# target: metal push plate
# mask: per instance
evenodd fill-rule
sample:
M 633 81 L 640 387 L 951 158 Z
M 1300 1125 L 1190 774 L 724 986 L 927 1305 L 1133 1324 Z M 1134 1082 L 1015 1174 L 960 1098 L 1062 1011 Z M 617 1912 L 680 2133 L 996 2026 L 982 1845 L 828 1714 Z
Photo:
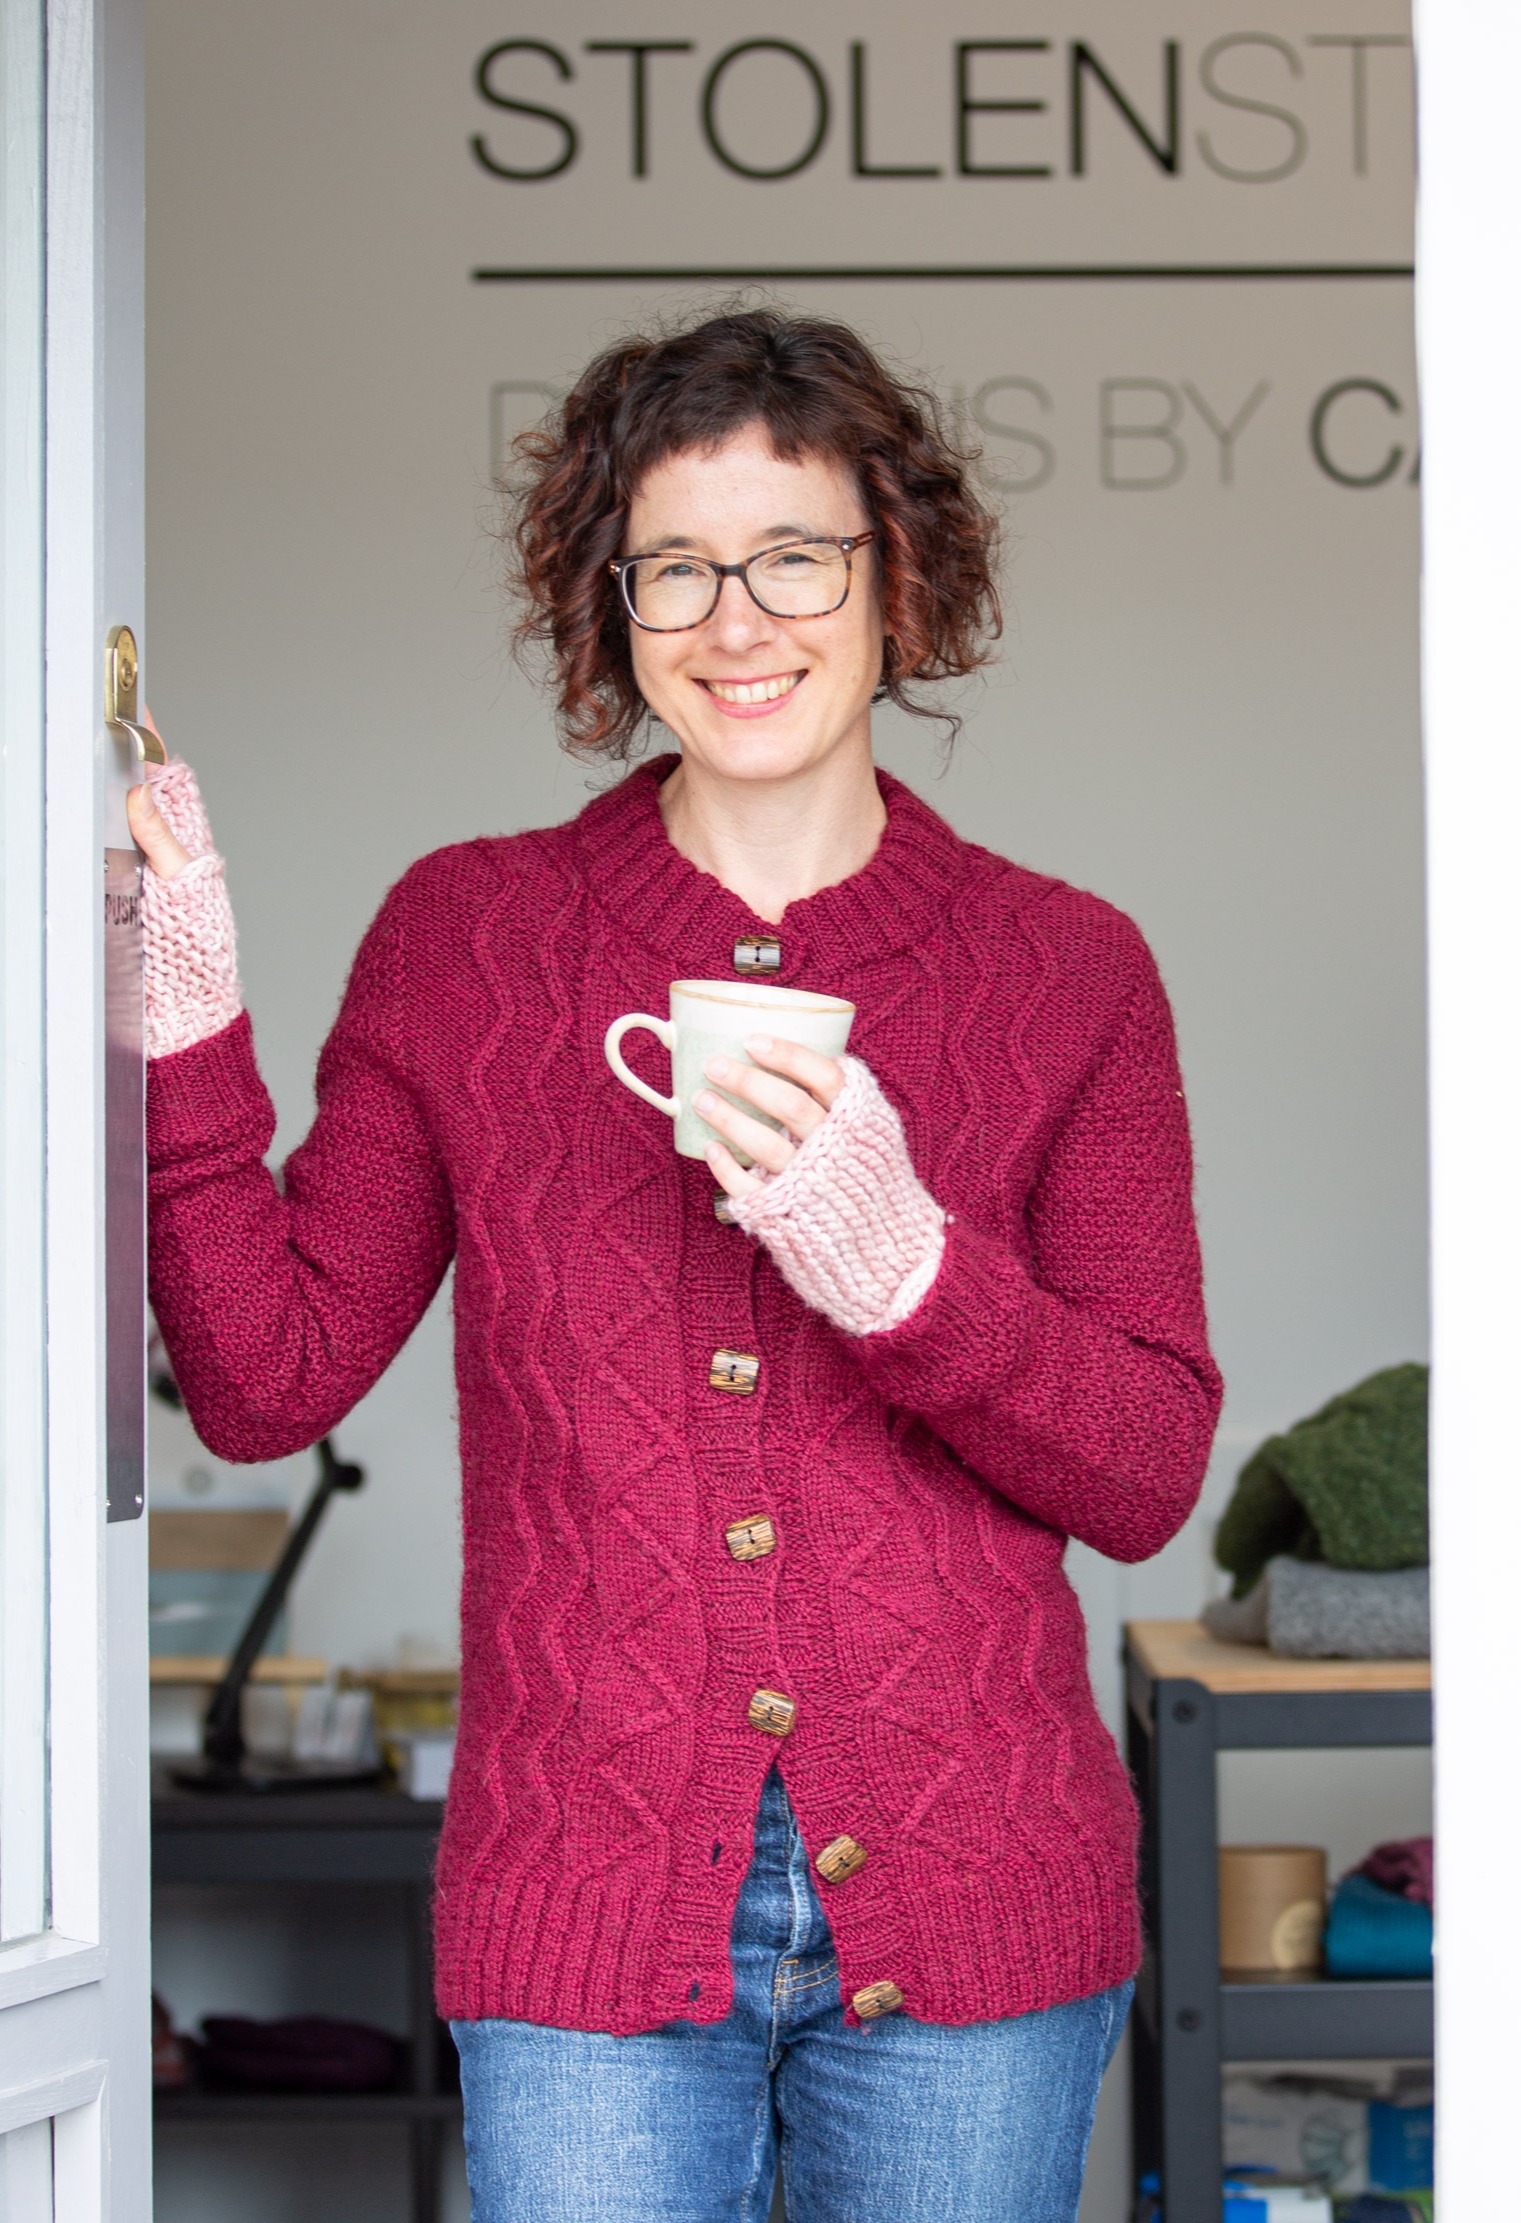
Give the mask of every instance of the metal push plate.
M 111 1522 L 139 1518 L 144 1508 L 145 1422 L 145 1201 L 141 863 L 136 850 L 106 849 L 104 861 L 104 970 L 105 1284 L 107 1520 Z

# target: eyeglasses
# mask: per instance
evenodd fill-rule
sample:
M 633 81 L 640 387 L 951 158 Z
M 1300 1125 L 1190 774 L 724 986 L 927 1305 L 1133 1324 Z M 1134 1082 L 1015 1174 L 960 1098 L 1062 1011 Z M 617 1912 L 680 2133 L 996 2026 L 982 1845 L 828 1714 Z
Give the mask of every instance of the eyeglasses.
M 843 605 L 850 590 L 852 553 L 877 536 L 873 530 L 858 535 L 799 540 L 776 545 L 739 564 L 723 565 L 675 551 L 611 560 L 609 570 L 618 581 L 629 617 L 643 630 L 664 633 L 692 629 L 704 623 L 716 610 L 725 578 L 739 577 L 753 602 L 768 615 L 787 620 L 829 615 Z

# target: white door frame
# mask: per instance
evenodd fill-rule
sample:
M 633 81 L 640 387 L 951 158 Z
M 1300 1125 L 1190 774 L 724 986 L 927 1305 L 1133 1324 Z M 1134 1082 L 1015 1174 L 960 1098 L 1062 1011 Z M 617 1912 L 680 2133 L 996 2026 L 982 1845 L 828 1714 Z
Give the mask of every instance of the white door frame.
M 1418 307 L 1425 408 L 1425 676 L 1431 897 L 1434 1362 L 1433 1509 L 1437 1702 L 1440 2204 L 1453 2223 L 1484 2216 L 1511 2175 L 1515 2001 L 1521 1989 L 1521 1937 L 1507 1914 L 1521 1794 L 1509 1731 L 1515 1714 L 1514 1585 L 1521 1558 L 1521 1479 L 1513 1389 L 1521 1364 L 1521 961 L 1521 725 L 1514 662 L 1521 625 L 1521 467 L 1511 430 L 1521 311 L 1513 264 L 1521 214 L 1507 99 L 1521 68 L 1521 19 L 1513 0 L 1417 0 L 1423 164 Z M 108 624 L 142 625 L 142 35 L 140 0 L 50 0 L 48 136 L 47 992 L 48 1006 L 51 1927 L 39 1940 L 0 1949 L 0 2135 L 52 2118 L 55 2203 L 59 2223 L 144 2223 L 151 2213 L 147 1992 L 146 1552 L 142 1521 L 105 1525 L 101 848 L 126 845 L 120 801 L 129 773 L 101 724 L 100 657 Z
M 1516 1420 L 1521 1363 L 1521 692 L 1521 462 L 1514 437 L 1516 369 L 1521 360 L 1521 293 L 1516 258 L 1521 216 L 1510 93 L 1521 70 L 1521 14 L 1513 0 L 1417 0 L 1421 164 L 1417 307 L 1424 418 L 1424 635 L 1430 937 L 1433 1196 L 1433 1591 L 1436 1691 L 1438 2211 L 1449 2223 L 1473 2223 L 1504 2210 L 1513 2194 L 1521 1932 L 1511 1912 L 1520 1817 L 1516 1577 L 1521 1561 L 1521 1448 Z
M 44 1933 L 0 1949 L 0 2136 L 51 2120 L 52 2211 L 60 2223 L 146 2223 L 151 2214 L 151 2090 L 149 2064 L 146 1522 L 106 1522 L 103 846 L 128 847 L 122 800 L 131 771 L 103 722 L 102 661 L 107 626 L 127 622 L 141 635 L 143 608 L 142 433 L 143 39 L 140 0 L 48 0 L 46 123 L 45 907 L 48 1640 L 48 1909 Z

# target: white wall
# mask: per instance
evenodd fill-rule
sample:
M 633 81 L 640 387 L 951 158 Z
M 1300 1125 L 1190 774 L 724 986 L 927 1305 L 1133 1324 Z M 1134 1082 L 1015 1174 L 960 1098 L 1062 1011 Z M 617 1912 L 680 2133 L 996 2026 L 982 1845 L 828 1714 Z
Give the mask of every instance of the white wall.
M 309 1118 L 311 1069 L 356 941 L 386 886 L 413 856 L 443 841 L 565 817 L 583 801 L 589 775 L 557 754 L 544 706 L 507 661 L 488 523 L 494 442 L 545 389 L 563 385 L 599 341 L 675 298 L 668 286 L 472 285 L 478 265 L 1409 263 L 1410 57 L 1399 45 L 1315 45 L 1276 0 L 1101 0 L 1010 20 L 994 0 L 963 0 L 952 19 L 881 0 L 838 11 L 669 0 L 648 11 L 444 0 L 424 12 L 386 0 L 150 0 L 150 701 L 173 747 L 196 762 L 229 864 L 249 1003 L 288 1149 Z M 884 717 L 880 753 L 967 834 L 1119 901 L 1152 937 L 1175 1000 L 1195 1126 L 1211 1311 L 1230 1396 L 1204 1510 L 1159 1562 L 1123 1571 L 1076 1551 L 1102 1701 L 1115 1714 L 1117 1623 L 1128 1614 L 1193 1612 L 1208 1588 L 1208 1523 L 1249 1447 L 1368 1370 L 1425 1351 L 1414 384 L 1408 284 L 1365 279 L 789 284 L 785 297 L 849 317 L 981 414 L 993 470 L 1013 494 L 1008 639 L 947 771 L 924 732 Z M 447 1323 L 436 1313 L 341 1435 L 373 1476 L 365 1497 L 337 1508 L 294 1602 L 293 1643 L 343 1661 L 386 1657 L 402 1637 L 451 1643 L 457 1562 Z M 765 35 L 807 47 L 834 88 L 834 129 L 815 165 L 790 181 L 747 183 L 716 164 L 694 124 L 696 87 L 721 46 Z M 846 41 L 867 43 L 873 160 L 952 164 L 952 41 L 1047 37 L 1050 54 L 976 58 L 979 96 L 1046 98 L 1047 111 L 973 119 L 975 159 L 1052 163 L 1050 179 L 851 177 Z M 1422 1820 L 1424 1769 L 1351 1771 L 1228 1782 L 1227 1814 L 1360 1846 Z M 468 145 L 526 164 L 562 142 L 479 99 L 471 72 L 488 45 L 518 35 L 556 43 L 577 74 L 562 87 L 542 58 L 491 81 L 574 115 L 582 151 L 560 178 L 520 185 L 486 175 Z M 1159 134 L 1163 40 L 1180 42 L 1179 174 L 1165 174 L 1091 88 L 1087 174 L 1071 175 L 1065 41 L 1087 38 Z M 799 142 L 797 65 L 762 57 L 721 119 L 757 164 Z M 691 38 L 700 51 L 653 62 L 649 177 L 630 178 L 628 62 L 582 49 L 606 36 Z M 1399 0 L 1347 0 L 1320 36 L 1404 33 Z M 167 1424 L 154 1480 L 162 1499 L 192 1465 L 217 1469 Z M 1119 2215 L 1119 2161 L 1110 2144 L 1096 2178 L 1094 2214 Z M 1318 462 L 1309 431 L 1317 402 L 1344 380 L 1367 381 L 1332 405 Z M 1206 80 L 1293 113 L 1294 125 L 1211 96 Z M 1258 396 L 1229 451 L 1217 433 Z

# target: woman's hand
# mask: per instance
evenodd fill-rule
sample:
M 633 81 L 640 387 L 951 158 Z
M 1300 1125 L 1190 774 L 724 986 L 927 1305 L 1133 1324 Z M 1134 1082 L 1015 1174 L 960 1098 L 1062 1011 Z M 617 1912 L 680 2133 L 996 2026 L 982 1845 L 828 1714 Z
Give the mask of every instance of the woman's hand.
M 149 772 L 145 766 L 143 783 L 128 792 L 126 804 L 129 827 L 134 839 L 143 851 L 154 873 L 162 879 L 173 879 L 191 860 L 190 853 L 179 840 L 158 808 Z M 156 734 L 158 730 L 145 703 L 141 713 L 141 723 Z
M 804 1302 L 851 1336 L 878 1333 L 902 1323 L 920 1303 L 937 1275 L 945 1244 L 946 1215 L 915 1172 L 900 1118 L 867 1066 L 854 1056 L 835 1061 L 798 1045 L 757 1036 L 746 1041 L 747 1053 L 766 1062 L 764 1071 L 715 1057 L 704 1069 L 708 1077 L 784 1124 L 781 1133 L 705 1090 L 695 1098 L 695 1109 L 728 1139 L 710 1146 L 706 1160 L 730 1199 L 728 1214 L 734 1224 L 763 1242 L 778 1270 Z M 734 1147 L 755 1159 L 755 1171 L 740 1168 Z
M 782 1133 L 740 1110 L 712 1091 L 702 1091 L 695 1099 L 694 1110 L 755 1162 L 758 1171 L 745 1170 L 725 1142 L 713 1142 L 706 1153 L 709 1166 L 729 1197 L 738 1199 L 763 1187 L 763 1174 L 777 1174 L 793 1159 L 800 1144 L 820 1126 L 845 1085 L 845 1072 L 839 1062 L 792 1042 L 755 1034 L 744 1042 L 747 1053 L 765 1065 L 748 1066 L 715 1056 L 703 1067 L 707 1078 L 782 1123 Z
M 237 967 L 235 926 L 226 891 L 224 861 L 217 851 L 193 770 L 181 759 L 145 770 L 144 782 L 127 797 L 129 825 L 150 866 L 143 876 L 144 1038 L 149 1061 L 195 1046 L 228 1027 L 243 1010 Z M 142 722 L 152 723 L 145 708 Z

